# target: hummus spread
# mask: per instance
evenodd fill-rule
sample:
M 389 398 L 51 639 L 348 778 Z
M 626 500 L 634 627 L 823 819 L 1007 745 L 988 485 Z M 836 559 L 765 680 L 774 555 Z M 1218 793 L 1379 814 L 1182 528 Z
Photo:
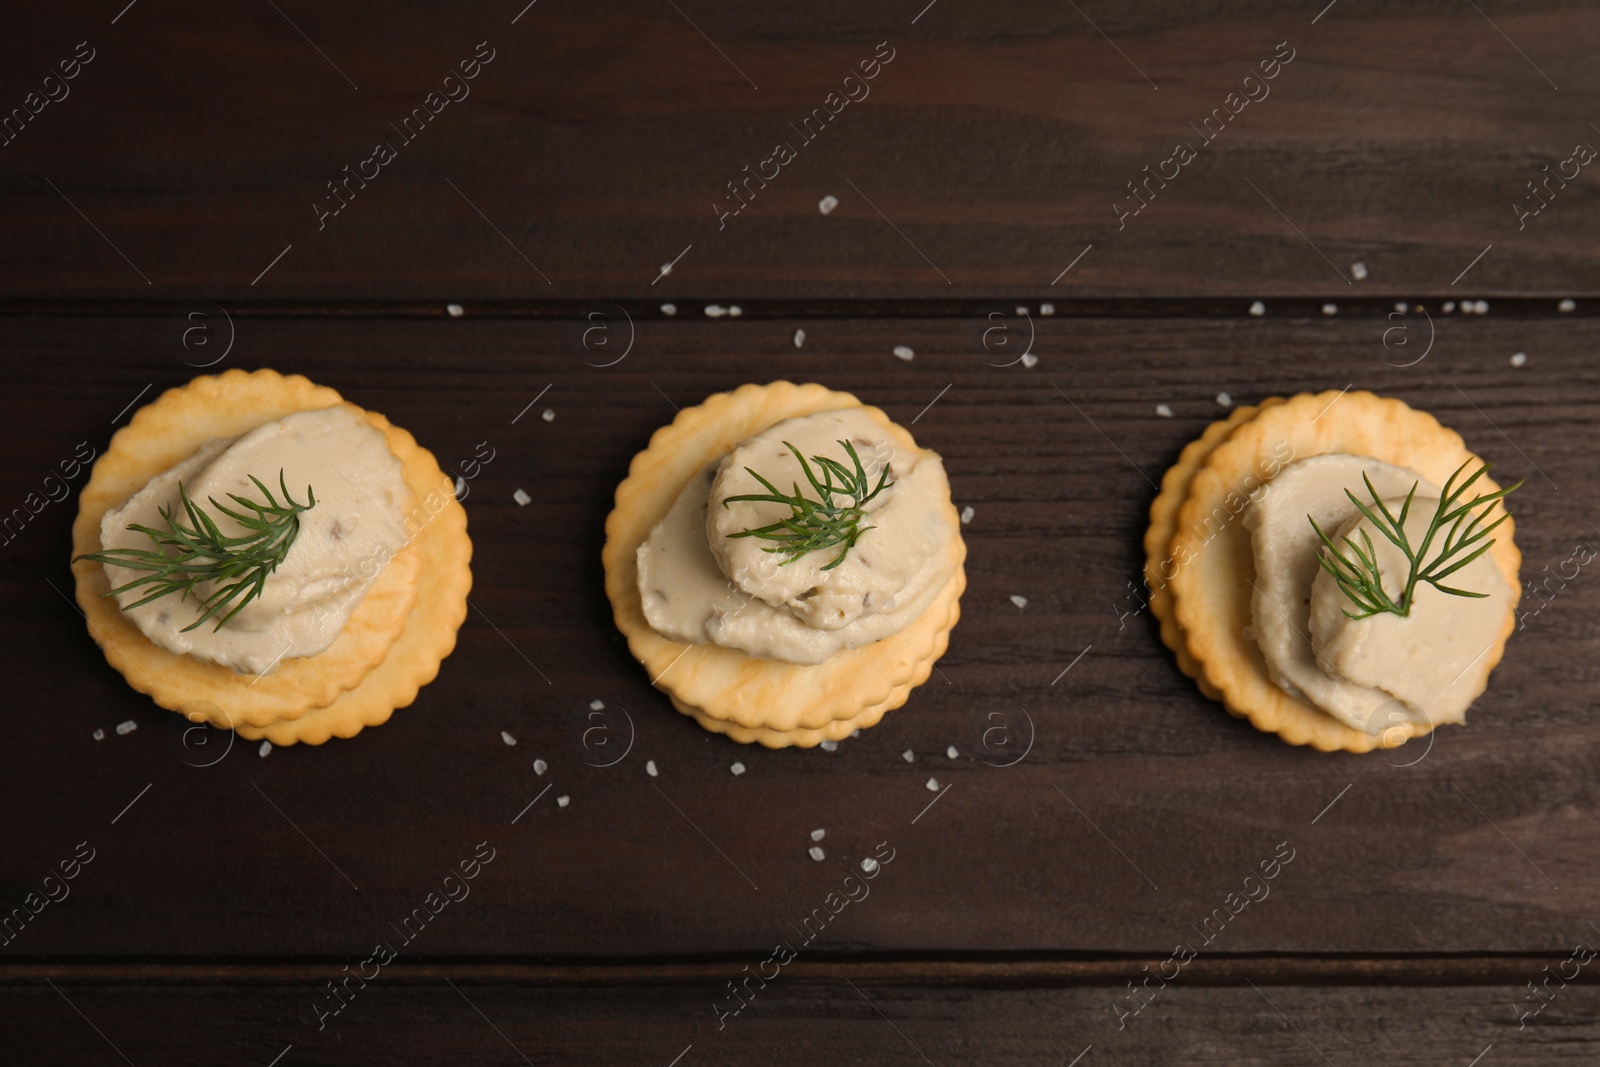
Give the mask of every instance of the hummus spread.
M 1479 686 L 1461 677 L 1500 631 L 1511 593 L 1487 554 L 1449 578 L 1446 584 L 1491 595 L 1482 599 L 1447 595 L 1419 581 L 1407 616 L 1385 612 L 1359 620 L 1349 616 L 1360 611 L 1317 562 L 1324 549 L 1308 515 L 1342 548 L 1345 534 L 1360 542 L 1362 529 L 1372 539 L 1387 595 L 1398 600 L 1410 567 L 1402 552 L 1358 512 L 1345 490 L 1366 504 L 1371 500 L 1363 474 L 1394 515 L 1414 484 L 1417 488 L 1405 529 L 1411 544 L 1418 546 L 1436 509 L 1440 490 L 1416 472 L 1369 457 L 1337 453 L 1309 457 L 1286 466 L 1245 513 L 1255 559 L 1253 630 L 1272 681 L 1285 691 L 1320 708 L 1351 728 L 1376 735 L 1405 719 L 1424 726 L 1461 721 Z
M 899 453 L 881 426 L 861 408 L 847 408 L 784 420 L 743 442 L 692 479 L 637 552 L 639 587 L 645 618 L 660 635 L 684 643 L 715 643 L 761 658 L 800 664 L 820 664 L 835 653 L 889 637 L 919 616 L 953 575 L 956 566 L 948 482 L 939 456 L 929 452 Z M 820 499 L 785 442 L 793 444 L 820 480 L 824 475 L 812 457 L 820 455 L 855 468 L 839 442 L 850 442 L 873 489 L 887 468 L 890 482 L 863 507 L 860 538 L 846 553 L 843 543 L 791 557 L 766 538 L 732 536 L 788 518 L 788 506 L 771 502 L 731 501 L 727 498 L 768 492 L 748 471 L 753 468 L 782 492 Z M 848 495 L 834 494 L 835 502 L 848 503 Z
M 210 504 L 213 498 L 231 510 L 242 511 L 228 493 L 264 503 L 251 475 L 265 483 L 282 505 L 279 471 L 295 501 L 304 505 L 308 485 L 315 491 L 315 506 L 299 515 L 299 533 L 280 565 L 266 579 L 260 593 L 218 630 L 214 624 L 227 610 L 184 633 L 201 613 L 198 603 L 214 590 L 213 582 L 199 583 L 192 596 L 171 595 L 129 608 L 149 592 L 142 586 L 117 595 L 126 616 L 154 643 L 173 652 L 210 660 L 242 673 L 265 674 L 286 658 L 314 655 L 331 645 L 383 566 L 406 542 L 403 520 L 412 499 L 398 460 L 388 449 L 385 436 L 349 405 L 296 413 L 232 438 L 213 439 L 148 483 L 101 521 L 102 549 L 151 549 L 151 538 L 129 528 L 133 523 L 166 530 L 160 511 L 169 508 L 175 521 L 188 525 L 178 492 L 180 481 L 191 502 L 213 519 L 224 536 L 238 536 L 243 530 Z M 113 589 L 144 576 L 147 572 L 106 563 L 106 572 Z

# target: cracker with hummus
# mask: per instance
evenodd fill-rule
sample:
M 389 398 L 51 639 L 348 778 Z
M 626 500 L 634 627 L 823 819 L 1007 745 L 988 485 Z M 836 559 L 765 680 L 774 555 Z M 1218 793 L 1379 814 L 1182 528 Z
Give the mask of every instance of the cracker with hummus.
M 170 390 L 134 415 L 97 462 L 82 495 L 73 534 L 76 593 L 93 637 L 131 686 L 186 717 L 283 743 L 350 735 L 410 703 L 454 645 L 471 579 L 464 512 L 434 458 L 406 432 L 301 377 L 234 370 Z
M 1458 723 L 1483 689 L 1513 627 L 1520 557 L 1501 499 L 1516 486 L 1500 489 L 1457 434 L 1400 401 L 1362 392 L 1324 392 L 1263 405 L 1206 454 L 1183 492 L 1169 545 L 1171 610 L 1184 647 L 1231 712 L 1292 743 L 1355 752 L 1392 747 L 1445 723 Z
M 656 432 L 618 488 L 602 557 L 617 625 L 656 685 L 668 692 L 679 710 L 742 742 L 809 746 L 875 722 L 928 677 L 959 615 L 965 548 L 941 461 L 879 410 L 821 386 L 778 382 L 713 396 Z

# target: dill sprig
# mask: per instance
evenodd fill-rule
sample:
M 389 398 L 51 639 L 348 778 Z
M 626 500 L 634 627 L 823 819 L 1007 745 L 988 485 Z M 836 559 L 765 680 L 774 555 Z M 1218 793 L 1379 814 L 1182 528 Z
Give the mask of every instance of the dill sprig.
M 784 494 L 757 471 L 746 466 L 746 471 L 766 488 L 769 493 L 730 496 L 723 501 L 724 508 L 736 501 L 765 502 L 787 505 L 791 510 L 790 516 L 775 523 L 729 535 L 734 538 L 757 537 L 777 543 L 763 551 L 785 555 L 782 566 L 808 553 L 843 544 L 841 552 L 821 570 L 830 570 L 840 565 L 864 533 L 875 527 L 859 525 L 865 513 L 864 506 L 892 483 L 890 466 L 886 464 L 874 489 L 854 447 L 847 441 L 839 440 L 854 469 L 837 460 L 816 454 L 812 459 L 822 471 L 821 481 L 793 443 L 782 442 L 794 455 L 818 499 L 807 498 L 795 482 L 792 494 Z
M 1489 594 L 1446 586 L 1442 580 L 1472 563 L 1495 544 L 1488 536 L 1510 516 L 1504 513 L 1486 526 L 1480 526 L 1493 509 L 1494 504 L 1522 485 L 1522 481 L 1462 503 L 1463 495 L 1489 468 L 1483 465 L 1457 485 L 1456 480 L 1470 464 L 1464 463 L 1448 479 L 1426 532 L 1419 544 L 1413 547 L 1404 529 L 1419 483 L 1414 483 L 1397 515 L 1390 512 L 1366 475 L 1362 475 L 1372 502 L 1365 505 L 1346 489 L 1346 495 L 1361 514 L 1404 554 L 1410 566 L 1398 598 L 1391 597 L 1383 588 L 1373 543 L 1364 529 L 1360 531 L 1362 546 L 1347 536 L 1341 538 L 1349 553 L 1344 553 L 1311 517 L 1307 516 L 1326 551 L 1319 553 L 1318 561 L 1360 611 L 1343 613 L 1358 620 L 1386 612 L 1408 617 L 1418 583 L 1425 583 L 1446 594 L 1481 599 Z M 1436 553 L 1430 556 L 1436 538 L 1443 531 L 1443 539 Z
M 203 613 L 182 632 L 193 630 L 225 609 L 230 609 L 217 621 L 214 633 L 261 593 L 266 580 L 285 559 L 298 534 L 301 514 L 315 506 L 314 492 L 308 484 L 306 504 L 293 502 L 280 468 L 280 486 L 285 502 L 281 506 L 267 487 L 254 475 L 250 477 L 265 499 L 265 503 L 228 493 L 240 510 L 233 510 L 210 497 L 211 508 L 237 523 L 245 532 L 233 537 L 225 536 L 207 513 L 191 501 L 180 481 L 178 494 L 189 525 L 175 519 L 172 507 L 159 509 L 166 531 L 132 523 L 128 529 L 145 534 L 156 546 L 150 550 L 120 548 L 75 557 L 146 572 L 142 577 L 101 594 L 109 597 L 146 586 L 151 591 L 124 610 L 135 608 L 177 592 L 186 600 L 200 582 L 219 583 L 198 603 Z

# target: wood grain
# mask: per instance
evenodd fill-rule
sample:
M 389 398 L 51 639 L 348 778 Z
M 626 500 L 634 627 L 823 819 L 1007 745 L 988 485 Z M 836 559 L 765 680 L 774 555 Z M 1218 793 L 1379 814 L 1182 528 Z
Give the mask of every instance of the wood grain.
M 1260 0 L 1203 6 L 907 3 L 892 11 L 842 2 L 758 8 L 719 0 L 677 7 L 544 0 L 540 4 L 259 5 L 219 11 L 196 2 L 135 6 L 116 19 L 90 3 L 37 5 L 12 13 L 1 107 L 12 109 L 85 39 L 96 57 L 3 148 L 0 268 L 7 296 L 474 300 L 586 297 L 729 300 L 804 297 L 1296 295 L 1442 293 L 1462 274 L 1460 295 L 1595 295 L 1600 239 L 1594 177 L 1570 160 L 1576 143 L 1600 144 L 1588 106 L 1600 84 L 1591 56 L 1600 36 L 1594 11 L 1571 1 L 1520 5 L 1396 4 L 1285 7 Z M 496 57 L 409 142 L 395 129 L 482 41 Z M 807 143 L 797 129 L 881 44 L 895 56 Z M 330 197 L 382 140 L 396 159 Z M 1243 81 L 1279 53 L 1295 58 L 1253 89 Z M 763 166 L 779 141 L 794 142 L 793 162 Z M 1166 164 L 1180 141 L 1197 153 L 1187 165 Z M 777 176 L 728 192 L 750 169 Z
M 1591 839 L 1597 809 L 1593 689 L 1597 602 L 1585 570 L 1528 619 L 1465 728 L 1443 731 L 1433 748 L 1359 759 L 1292 749 L 1228 717 L 1179 675 L 1131 593 L 1150 484 L 1231 393 L 1237 399 L 1348 384 L 1397 395 L 1438 415 L 1525 487 L 1514 501 L 1529 578 L 1592 538 L 1597 325 L 1591 318 L 1439 317 L 1432 352 L 1405 369 L 1388 318 L 1038 321 L 1036 367 L 1004 366 L 991 319 L 640 322 L 633 351 L 605 369 L 592 321 L 243 319 L 226 363 L 302 372 L 398 422 L 457 470 L 487 440 L 496 457 L 471 480 L 466 504 L 476 547 L 474 609 L 455 653 L 415 707 L 352 742 L 270 752 L 183 748 L 173 717 L 140 700 L 104 665 L 63 596 L 70 501 L 49 504 L 3 549 L 0 630 L 18 708 L 0 765 L 0 808 L 23 820 L 0 881 L 4 901 L 18 900 L 85 839 L 98 851 L 62 903 L 50 905 L 3 950 L 10 959 L 305 957 L 359 962 L 481 841 L 497 851 L 465 900 L 449 906 L 407 946 L 406 958 L 645 959 L 766 954 L 884 841 L 897 851 L 865 898 L 831 920 L 809 949 L 829 953 L 1168 953 L 1285 841 L 1296 851 L 1264 900 L 1212 928 L 1210 951 L 1234 953 L 1559 952 L 1591 934 L 1585 909 L 1600 885 Z M 612 628 L 600 589 L 599 530 L 628 459 L 679 406 L 750 379 L 815 379 L 881 406 L 947 459 L 957 504 L 973 506 L 964 615 L 939 675 L 881 725 L 831 753 L 754 751 L 702 733 L 654 692 Z M 1 424 L 19 428 L 0 460 L 0 499 L 17 506 L 82 440 L 100 448 L 126 404 L 191 376 L 162 319 L 16 317 L 0 320 Z M 587 734 L 592 700 L 604 701 L 608 732 Z M 814 828 L 826 829 L 824 862 L 807 857 Z M 1427 320 L 1411 316 L 1413 343 L 1425 343 Z

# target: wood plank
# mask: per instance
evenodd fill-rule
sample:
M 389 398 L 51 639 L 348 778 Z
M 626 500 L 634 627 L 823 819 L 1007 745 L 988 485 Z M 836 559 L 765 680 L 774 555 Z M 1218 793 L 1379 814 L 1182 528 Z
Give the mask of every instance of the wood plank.
M 605 296 L 654 299 L 961 295 L 1102 296 L 1349 294 L 1595 294 L 1600 231 L 1592 177 L 1572 159 L 1576 143 L 1600 144 L 1586 104 L 1600 88 L 1593 54 L 1600 18 L 1573 0 L 1516 6 L 1338 5 L 1321 13 L 1254 0 L 1213 6 L 1018 3 L 1001 10 L 911 2 L 893 13 L 842 2 L 769 10 L 720 1 L 673 8 L 546 0 L 539 4 L 273 6 L 137 5 L 115 17 L 91 4 L 38 5 L 12 14 L 3 114 L 43 88 L 64 96 L 11 132 L 0 171 L 0 277 L 9 296 L 485 299 Z M 482 41 L 495 57 L 409 141 L 396 128 Z M 809 142 L 797 130 L 876 51 L 893 57 Z M 95 55 L 71 82 L 43 83 L 83 40 Z M 1262 63 L 1293 54 L 1249 104 L 1236 95 Z M 382 140 L 396 158 L 352 179 Z M 787 166 L 764 165 L 782 140 L 798 154 Z M 1185 166 L 1172 161 L 1179 141 L 1196 154 Z M 744 168 L 775 174 L 762 188 Z
M 173 723 L 106 668 L 64 595 L 71 500 L 47 505 L 0 554 L 0 628 L 15 713 L 0 764 L 0 807 L 11 825 L 0 899 L 13 904 L 85 840 L 97 857 L 4 951 L 8 958 L 362 958 L 483 840 L 497 850 L 470 895 L 418 932 L 405 957 L 650 958 L 763 953 L 811 914 L 882 841 L 897 850 L 864 900 L 841 911 L 810 948 L 831 953 L 1071 952 L 1166 954 L 1286 841 L 1296 850 L 1266 899 L 1216 928 L 1209 952 L 1557 952 L 1583 936 L 1596 889 L 1595 593 L 1584 572 L 1527 621 L 1466 728 L 1444 731 L 1432 749 L 1360 758 L 1295 750 L 1228 717 L 1178 673 L 1129 593 L 1153 479 L 1220 409 L 1214 399 L 1353 385 L 1390 392 L 1434 412 L 1526 486 L 1514 501 L 1530 577 L 1594 535 L 1595 320 L 1441 316 L 1432 353 L 1402 370 L 1386 318 L 1039 321 L 1037 367 L 998 367 L 991 320 L 644 322 L 626 360 L 603 369 L 586 322 L 245 319 L 224 363 L 300 371 L 393 418 L 453 465 L 486 440 L 497 450 L 466 499 L 476 547 L 476 608 L 439 680 L 392 723 L 348 743 L 257 753 L 241 742 L 218 761 L 183 750 Z M 951 652 L 909 706 L 835 752 L 762 752 L 706 735 L 670 709 L 625 652 L 600 592 L 599 541 L 613 486 L 653 429 L 712 391 L 779 376 L 823 381 L 881 406 L 947 458 L 958 504 L 971 505 L 969 587 Z M 1 318 L 0 501 L 14 508 L 83 440 L 100 449 L 129 403 L 190 376 L 161 319 Z M 635 737 L 627 758 L 609 769 L 582 742 L 595 698 Z M 1027 758 L 983 741 L 1002 714 Z M 807 857 L 812 829 L 827 829 L 825 862 Z
M 31 985 L 0 988 L 0 1010 L 11 1051 L 33 1064 L 142 1063 L 188 1064 L 393 1062 L 723 1064 L 1141 1064 L 1182 1061 L 1203 1064 L 1587 1064 L 1600 1034 L 1600 991 L 1588 979 L 1557 985 L 1540 1013 L 1524 1017 L 1526 989 L 1490 986 L 1401 988 L 1277 985 L 1261 979 L 1221 986 L 1192 983 L 1182 973 L 1132 1015 L 1126 987 L 953 988 L 867 979 L 808 980 L 780 972 L 735 1015 L 719 1016 L 738 1003 L 722 982 L 547 990 L 500 982 L 410 985 L 384 971 L 362 988 L 352 981 L 350 998 L 337 1016 L 317 1014 L 326 986 L 197 984 L 176 986 Z

